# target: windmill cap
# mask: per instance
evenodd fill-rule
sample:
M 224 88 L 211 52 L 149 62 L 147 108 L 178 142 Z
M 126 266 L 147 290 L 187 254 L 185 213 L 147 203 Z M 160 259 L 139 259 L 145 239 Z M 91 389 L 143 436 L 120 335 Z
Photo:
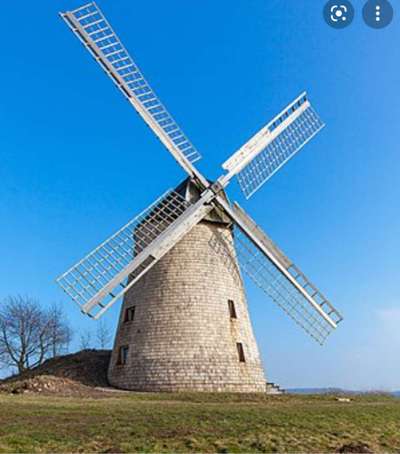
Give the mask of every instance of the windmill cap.
M 196 202 L 200 199 L 201 192 L 196 183 L 192 178 L 188 177 L 179 184 L 174 190 L 186 200 L 192 204 Z M 211 211 L 203 220 L 211 222 L 227 224 L 231 224 L 230 218 L 220 210 L 216 208 Z M 225 191 L 222 190 L 221 193 L 222 197 L 229 203 L 230 203 Z M 209 184 L 213 184 L 214 181 L 208 180 Z

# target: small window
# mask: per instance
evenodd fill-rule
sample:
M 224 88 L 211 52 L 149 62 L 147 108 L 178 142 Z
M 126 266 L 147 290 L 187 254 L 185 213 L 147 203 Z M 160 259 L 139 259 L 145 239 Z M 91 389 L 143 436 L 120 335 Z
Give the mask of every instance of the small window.
M 126 308 L 124 318 L 124 322 L 129 322 L 134 320 L 135 314 L 135 306 L 130 307 Z
M 119 349 L 117 364 L 120 365 L 125 365 L 127 362 L 128 353 L 129 347 L 127 346 L 121 346 Z
M 236 319 L 237 317 L 234 302 L 233 300 L 228 300 L 228 305 L 230 317 L 233 319 Z
M 240 363 L 241 362 L 245 362 L 245 357 L 242 343 L 238 343 L 236 344 L 239 358 Z

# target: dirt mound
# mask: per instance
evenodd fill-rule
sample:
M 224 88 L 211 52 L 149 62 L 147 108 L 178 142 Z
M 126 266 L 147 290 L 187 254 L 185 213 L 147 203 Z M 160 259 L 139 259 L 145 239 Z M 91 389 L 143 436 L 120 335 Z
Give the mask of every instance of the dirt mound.
M 77 395 L 87 396 L 91 394 L 93 388 L 87 386 L 69 379 L 52 376 L 43 375 L 26 379 L 22 379 L 11 381 L 7 383 L 0 384 L 0 392 L 4 392 L 10 394 L 39 393 L 44 394 Z
M 31 370 L 19 375 L 12 376 L 0 382 L 0 391 L 4 392 L 17 394 L 26 392 L 43 393 L 71 394 L 72 395 L 81 394 L 85 395 L 96 387 L 105 388 L 109 386 L 107 378 L 107 370 L 111 355 L 111 351 L 107 350 L 83 350 L 79 352 L 46 360 L 43 364 Z

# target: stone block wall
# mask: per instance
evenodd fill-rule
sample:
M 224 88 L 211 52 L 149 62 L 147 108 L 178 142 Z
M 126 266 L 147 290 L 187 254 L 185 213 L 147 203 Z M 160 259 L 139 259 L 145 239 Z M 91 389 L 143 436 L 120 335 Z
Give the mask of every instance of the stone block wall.
M 226 259 L 210 245 L 220 234 L 231 236 L 231 232 L 227 225 L 204 221 L 195 227 L 127 292 L 124 299 L 109 370 L 109 382 L 119 388 L 142 391 L 182 391 L 186 390 L 209 391 L 266 392 L 266 382 L 250 320 L 248 309 L 240 273 L 227 266 Z M 125 321 L 125 310 L 135 306 L 134 321 Z M 120 347 L 127 347 L 125 364 L 119 364 Z M 227 300 L 233 300 L 237 318 L 231 318 Z M 242 343 L 245 361 L 239 361 L 238 343 Z M 236 257 L 233 261 L 237 269 Z

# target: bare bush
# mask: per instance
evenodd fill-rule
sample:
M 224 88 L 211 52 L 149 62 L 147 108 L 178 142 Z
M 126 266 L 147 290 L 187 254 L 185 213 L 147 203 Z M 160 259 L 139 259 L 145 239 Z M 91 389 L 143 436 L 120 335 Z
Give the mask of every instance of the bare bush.
M 50 346 L 50 353 L 52 357 L 55 357 L 65 353 L 69 350 L 69 346 L 73 336 L 72 331 L 68 323 L 65 315 L 63 310 L 61 306 L 54 303 L 48 312 L 49 326 L 49 331 L 48 331 Z
M 96 337 L 98 348 L 103 349 L 103 350 L 109 348 L 110 346 L 111 341 L 112 337 L 109 329 L 107 325 L 104 320 L 100 320 L 97 325 L 96 333 Z
M 92 348 L 92 333 L 89 331 L 82 331 L 80 335 L 80 341 L 79 346 L 81 350 L 84 350 Z
M 29 297 L 11 296 L 0 302 L 0 362 L 5 367 L 15 367 L 21 373 L 39 365 L 48 357 L 56 355 L 69 344 L 71 337 L 71 331 L 62 313 L 56 309 L 44 310 L 37 300 Z

